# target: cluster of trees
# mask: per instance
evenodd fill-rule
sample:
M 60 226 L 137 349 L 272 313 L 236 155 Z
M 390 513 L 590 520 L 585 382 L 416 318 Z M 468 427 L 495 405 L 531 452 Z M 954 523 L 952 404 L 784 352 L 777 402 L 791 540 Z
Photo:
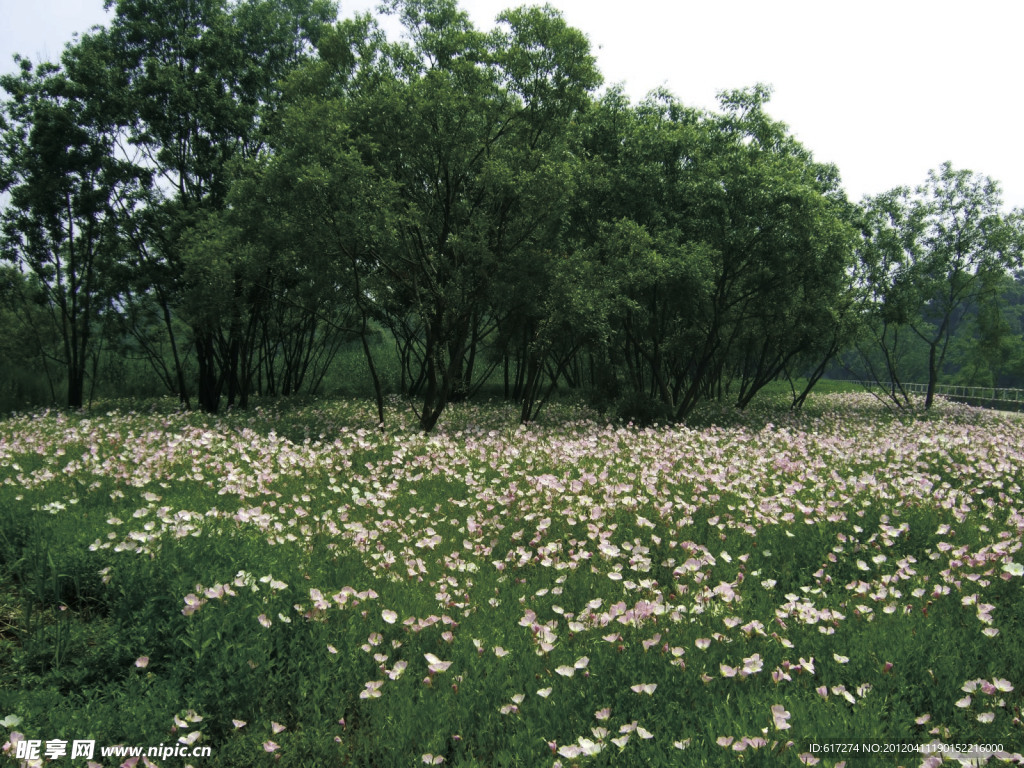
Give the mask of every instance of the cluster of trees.
M 399 363 L 398 388 L 418 401 L 421 426 L 429 431 L 447 405 L 497 380 L 529 421 L 558 386 L 586 389 L 596 398 L 666 418 L 684 419 L 703 398 L 728 398 L 741 406 L 777 377 L 806 378 L 798 404 L 819 377 L 854 350 L 860 367 L 899 383 L 908 336 L 927 346 L 929 382 L 943 375 L 953 338 L 973 322 L 986 348 L 972 364 L 992 376 L 1017 328 L 1004 303 L 1021 263 L 1022 216 L 1002 213 L 996 184 L 946 165 L 916 191 L 897 190 L 856 205 L 847 200 L 835 167 L 819 163 L 765 108 L 770 92 L 762 86 L 722 94 L 717 114 L 688 108 L 664 91 L 633 105 L 617 87 L 597 94 L 602 81 L 586 37 L 549 6 L 509 9 L 490 31 L 477 30 L 454 0 L 390 0 L 385 6 L 404 26 L 401 40 L 388 39 L 372 14 L 337 21 L 338 8 L 327 0 L 117 0 L 114 20 L 66 47 L 60 65 L 20 61 L 20 73 L 0 77 L 0 225 L 0 311 L 9 330 L 0 355 L 61 373 L 70 407 L 81 406 L 106 349 L 143 354 L 163 386 L 190 407 L 246 406 L 251 395 L 316 391 L 340 347 L 360 346 L 382 418 L 385 384 L 378 372 L 382 337 Z
M 889 395 L 898 406 L 909 401 L 904 382 L 915 379 L 927 382 L 926 407 L 932 404 L 936 385 L 952 356 L 961 384 L 1024 386 L 1024 336 L 1022 327 L 1024 288 L 1020 273 L 1022 249 L 1022 212 L 1004 215 L 997 183 L 985 177 L 945 165 L 929 174 L 927 181 L 917 189 L 899 188 L 866 200 L 862 208 L 864 235 L 855 264 L 862 319 L 847 358 L 869 379 L 886 383 Z

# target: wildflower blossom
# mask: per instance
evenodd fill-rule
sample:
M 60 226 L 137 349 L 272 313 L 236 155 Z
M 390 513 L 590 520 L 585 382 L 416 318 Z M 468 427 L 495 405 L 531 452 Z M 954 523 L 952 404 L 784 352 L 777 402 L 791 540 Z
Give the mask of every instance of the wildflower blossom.
M 447 671 L 453 663 L 449 661 L 443 661 L 435 655 L 431 653 L 425 653 L 424 657 L 428 663 L 428 670 L 432 673 L 439 673 Z

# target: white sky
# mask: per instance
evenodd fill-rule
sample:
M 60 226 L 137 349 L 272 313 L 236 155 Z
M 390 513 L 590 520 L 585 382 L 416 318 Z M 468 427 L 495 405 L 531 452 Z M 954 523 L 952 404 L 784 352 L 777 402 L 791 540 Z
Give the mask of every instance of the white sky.
M 715 108 L 717 91 L 765 82 L 775 87 L 768 113 L 785 122 L 818 160 L 837 164 L 851 199 L 925 181 L 927 171 L 945 162 L 988 175 L 1001 183 L 1006 207 L 1024 207 L 1024 99 L 1020 86 L 1021 62 L 1019 38 L 1024 27 L 1024 3 L 1014 0 L 858 0 L 551 0 L 570 24 L 588 34 L 607 83 L 623 83 L 635 102 L 654 87 L 665 86 L 689 106 Z M 12 71 L 14 52 L 35 60 L 57 58 L 72 34 L 108 20 L 101 0 L 0 0 L 0 71 Z M 460 0 L 479 28 L 490 29 L 497 13 L 517 0 Z M 342 15 L 375 8 L 377 0 L 342 1 Z

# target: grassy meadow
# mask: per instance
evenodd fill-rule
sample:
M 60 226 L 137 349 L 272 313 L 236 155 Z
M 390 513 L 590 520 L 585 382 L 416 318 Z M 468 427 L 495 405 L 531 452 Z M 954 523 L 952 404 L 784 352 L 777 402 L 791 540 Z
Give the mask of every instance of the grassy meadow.
M 873 765 L 940 765 L 959 744 L 998 745 L 990 764 L 1019 760 L 1024 748 L 1020 693 L 1024 686 L 1024 419 L 943 402 L 927 414 L 892 414 L 866 393 L 815 394 L 800 414 L 769 396 L 744 413 L 706 411 L 694 427 L 605 423 L 586 410 L 554 405 L 534 426 L 518 426 L 515 410 L 496 404 L 455 406 L 432 435 L 419 434 L 410 408 L 393 402 L 386 431 L 375 430 L 372 403 L 355 400 L 314 401 L 212 417 L 157 405 L 86 413 L 36 412 L 0 420 L 0 737 L 5 743 L 0 765 L 15 765 L 18 740 L 95 739 L 98 745 L 209 745 L 210 757 L 139 760 L 140 765 L 460 767 L 858 765 L 862 754 L 812 751 L 814 743 L 946 744 L 945 752 L 884 754 Z M 121 765 L 124 760 L 96 756 L 92 765 Z M 64 756 L 54 764 L 86 765 Z

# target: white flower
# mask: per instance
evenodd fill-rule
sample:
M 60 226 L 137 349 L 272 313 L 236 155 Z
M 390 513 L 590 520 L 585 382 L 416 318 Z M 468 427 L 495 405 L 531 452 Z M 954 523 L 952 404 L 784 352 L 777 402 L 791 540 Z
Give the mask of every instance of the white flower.
M 1005 563 L 1002 567 L 1003 571 L 1013 576 L 1024 576 L 1024 565 L 1012 561 Z

